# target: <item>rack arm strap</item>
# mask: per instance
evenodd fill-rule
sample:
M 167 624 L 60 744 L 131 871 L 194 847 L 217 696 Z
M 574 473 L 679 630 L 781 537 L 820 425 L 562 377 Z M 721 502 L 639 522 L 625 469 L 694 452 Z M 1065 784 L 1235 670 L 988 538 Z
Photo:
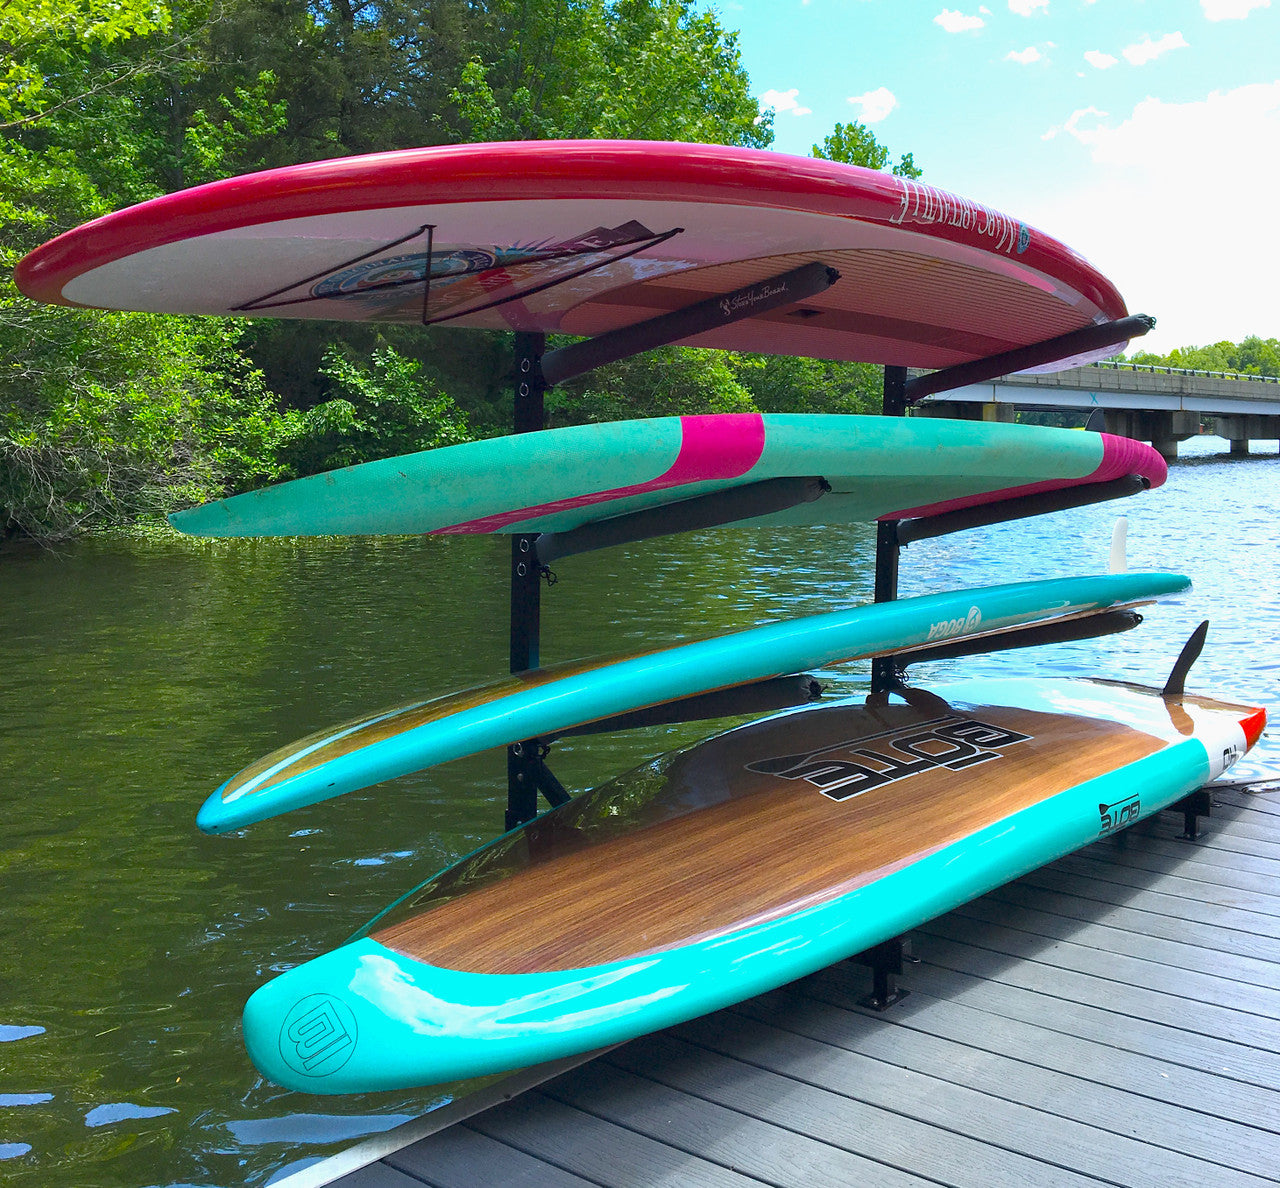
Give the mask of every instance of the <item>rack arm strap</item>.
M 553 386 L 597 367 L 675 342 L 812 297 L 826 290 L 840 277 L 838 272 L 817 261 L 730 293 L 710 298 L 667 314 L 548 352 L 542 359 L 542 371 L 548 386 Z
M 1155 326 L 1155 319 L 1147 315 L 1133 315 L 1112 322 L 1092 326 L 1041 342 L 971 362 L 920 375 L 907 383 L 907 399 L 912 405 L 929 395 L 993 379 L 1016 372 L 1047 365 L 1110 347 L 1119 348 L 1133 338 L 1145 335 Z

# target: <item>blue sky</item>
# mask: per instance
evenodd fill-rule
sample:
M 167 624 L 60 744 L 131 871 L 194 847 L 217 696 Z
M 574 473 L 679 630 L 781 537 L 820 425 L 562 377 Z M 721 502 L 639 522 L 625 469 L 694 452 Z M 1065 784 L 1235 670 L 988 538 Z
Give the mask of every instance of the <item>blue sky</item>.
M 775 150 L 806 155 L 837 123 L 861 118 L 894 156 L 911 151 L 926 181 L 1013 214 L 1079 250 L 1118 284 L 1132 311 L 1154 314 L 1160 323 L 1142 344 L 1158 351 L 1255 334 L 1280 336 L 1280 0 L 948 0 L 720 0 L 708 5 L 734 31 L 756 95 L 775 110 Z

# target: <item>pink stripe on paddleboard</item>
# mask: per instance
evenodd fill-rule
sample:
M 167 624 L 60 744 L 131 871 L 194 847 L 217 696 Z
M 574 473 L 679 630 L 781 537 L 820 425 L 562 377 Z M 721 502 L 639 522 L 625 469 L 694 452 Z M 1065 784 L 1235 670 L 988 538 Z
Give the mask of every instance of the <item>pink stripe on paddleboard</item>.
M 1102 433 L 1103 459 L 1093 473 L 1077 479 L 1045 481 L 911 508 L 882 515 L 879 519 L 899 519 L 938 514 L 1031 494 L 1087 484 L 1107 482 L 1131 474 L 1139 474 L 1146 478 L 1153 488 L 1162 485 L 1167 477 L 1167 465 L 1159 453 L 1143 442 Z
M 765 441 L 763 416 L 754 414 L 719 414 L 681 417 L 682 440 L 677 458 L 668 470 L 655 478 L 642 483 L 575 496 L 543 504 L 500 513 L 435 530 L 443 534 L 488 533 L 528 520 L 586 506 L 610 502 L 650 492 L 706 481 L 737 478 L 749 472 L 761 458 Z

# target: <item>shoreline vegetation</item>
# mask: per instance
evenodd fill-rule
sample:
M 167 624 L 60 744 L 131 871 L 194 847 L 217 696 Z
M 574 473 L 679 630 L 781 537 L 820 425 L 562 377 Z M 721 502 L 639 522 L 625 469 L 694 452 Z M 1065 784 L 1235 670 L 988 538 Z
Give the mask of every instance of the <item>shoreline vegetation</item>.
M 760 112 L 731 30 L 691 0 L 459 0 L 313 3 L 297 0 L 123 0 L 104 7 L 85 0 L 43 0 L 39 5 L 0 6 L 0 53 L 9 65 L 0 82 L 0 541 L 54 544 L 82 534 L 155 520 L 178 507 L 345 465 L 509 432 L 512 348 L 507 334 L 345 323 L 250 321 L 81 310 L 37 305 L 16 292 L 11 272 L 22 255 L 61 232 L 111 210 L 202 182 L 281 165 L 407 146 L 510 139 L 635 138 L 712 142 L 766 148 L 773 142 L 772 111 Z M 550 425 L 705 412 L 879 412 L 880 367 L 670 347 L 607 367 L 547 394 Z M 1138 360 L 1280 375 L 1280 342 L 1250 339 Z M 895 161 L 863 124 L 837 124 L 812 154 L 916 178 L 922 173 L 908 152 Z

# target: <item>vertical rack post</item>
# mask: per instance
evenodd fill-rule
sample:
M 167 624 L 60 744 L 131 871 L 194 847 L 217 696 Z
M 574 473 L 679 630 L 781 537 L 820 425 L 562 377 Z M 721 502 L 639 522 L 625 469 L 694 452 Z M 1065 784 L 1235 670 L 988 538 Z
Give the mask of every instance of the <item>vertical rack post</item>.
M 898 520 L 884 520 L 877 523 L 874 593 L 874 601 L 879 602 L 892 601 L 898 597 L 899 546 L 897 539 Z M 908 370 L 904 367 L 886 366 L 884 370 L 883 391 L 883 416 L 905 416 L 907 405 L 906 387 Z M 872 658 L 871 693 L 889 692 L 900 683 L 900 671 L 892 656 Z
M 539 666 L 540 618 L 540 571 L 535 548 L 536 534 L 519 534 L 512 538 L 510 576 L 510 671 L 515 673 Z M 517 333 L 515 349 L 514 433 L 535 432 L 544 428 L 544 382 L 541 359 L 545 346 L 545 335 L 537 333 Z M 531 741 L 509 745 L 507 753 L 508 797 L 505 826 L 509 830 L 537 815 L 538 790 L 536 772 L 540 757 Z

